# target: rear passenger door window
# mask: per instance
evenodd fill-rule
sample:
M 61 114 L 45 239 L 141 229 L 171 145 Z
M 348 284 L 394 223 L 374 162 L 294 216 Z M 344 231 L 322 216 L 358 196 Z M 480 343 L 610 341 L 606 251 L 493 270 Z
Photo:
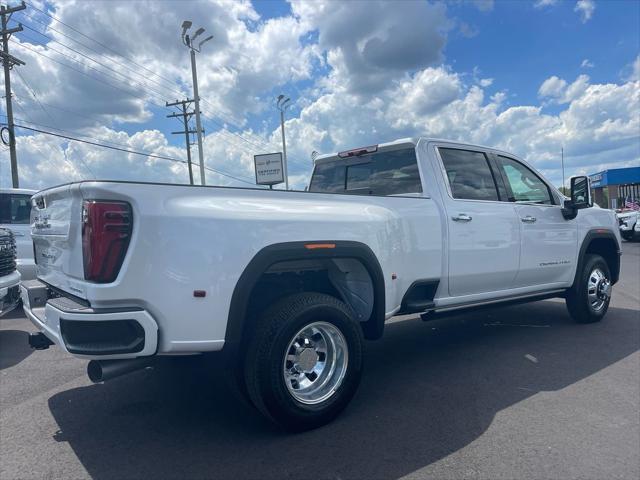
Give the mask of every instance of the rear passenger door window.
M 549 188 L 544 181 L 530 169 L 521 163 L 513 159 L 502 156 L 498 156 L 498 161 L 504 178 L 512 193 L 512 197 L 515 202 L 525 202 L 552 205 L 553 201 Z
M 416 157 L 414 149 L 405 149 L 379 153 L 373 156 L 374 167 L 372 173 L 371 180 L 373 188 L 373 193 L 377 195 L 392 195 L 416 193 L 422 193 L 422 186 Z
M 498 201 L 499 199 L 497 188 L 488 160 L 485 154 L 481 152 L 457 149 L 445 148 L 439 148 L 440 155 L 447 175 L 452 196 L 456 199 L 494 201 Z

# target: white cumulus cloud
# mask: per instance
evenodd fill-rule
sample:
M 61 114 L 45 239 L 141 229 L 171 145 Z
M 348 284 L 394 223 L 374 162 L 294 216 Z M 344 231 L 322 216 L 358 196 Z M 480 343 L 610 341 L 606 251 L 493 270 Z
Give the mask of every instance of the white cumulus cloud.
M 594 13 L 596 7 L 594 0 L 578 0 L 573 10 L 579 14 L 582 22 L 585 23 L 591 19 Z

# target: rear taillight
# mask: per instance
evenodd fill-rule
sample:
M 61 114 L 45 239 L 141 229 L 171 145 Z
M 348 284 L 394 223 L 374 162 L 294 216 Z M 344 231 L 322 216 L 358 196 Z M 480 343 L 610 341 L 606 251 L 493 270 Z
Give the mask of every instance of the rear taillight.
M 102 283 L 109 283 L 116 279 L 128 248 L 132 230 L 132 215 L 131 206 L 125 202 L 103 201 L 92 200 L 83 202 L 82 221 L 82 231 L 84 274 L 86 280 Z

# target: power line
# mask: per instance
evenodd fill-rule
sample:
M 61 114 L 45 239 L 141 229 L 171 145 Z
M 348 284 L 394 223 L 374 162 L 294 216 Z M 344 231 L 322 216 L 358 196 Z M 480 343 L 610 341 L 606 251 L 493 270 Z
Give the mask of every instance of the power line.
M 83 75 L 93 79 L 99 82 L 121 91 L 129 95 L 137 98 L 144 101 L 147 101 L 147 99 L 138 95 L 134 92 L 126 90 L 118 86 L 112 84 L 106 81 L 82 71 L 72 66 L 51 57 L 33 48 L 27 46 L 23 43 L 17 42 L 12 39 L 11 41 L 17 45 L 30 51 L 34 53 L 50 60 Z M 89 68 L 93 68 L 88 66 L 87 66 Z
M 133 68 L 125 63 L 116 60 L 110 56 L 108 56 L 73 37 L 55 28 L 49 23 L 44 22 L 34 17 L 30 17 L 23 13 L 22 19 L 29 21 L 34 21 L 42 25 L 47 29 L 57 33 L 77 44 L 118 66 L 125 68 L 134 74 L 143 77 L 144 80 L 151 82 L 158 86 L 166 89 L 179 97 L 183 96 L 183 91 L 179 90 L 180 86 L 174 81 L 161 76 L 165 81 L 161 82 L 147 76 L 138 69 Z M 32 27 L 25 23 L 22 23 L 23 26 L 39 34 L 53 42 L 75 51 L 79 54 L 85 55 L 71 47 Z M 120 57 L 140 67 L 140 65 L 131 60 L 127 59 L 120 54 L 113 51 Z M 209 66 L 209 68 L 213 68 L 221 71 L 226 70 L 225 67 L 221 67 Z M 98 43 L 98 41 L 87 35 L 82 35 Z M 94 57 L 87 57 L 92 59 Z
M 42 151 L 38 145 L 34 144 L 33 145 L 38 152 L 40 152 L 47 162 L 49 162 L 56 171 L 59 167 L 55 165 L 50 157 L 50 155 L 46 154 Z M 25 116 L 29 117 L 29 115 L 25 108 L 22 105 L 18 98 L 16 98 L 16 104 L 25 115 Z M 65 161 L 71 168 L 74 173 L 78 176 L 78 172 L 76 171 L 76 167 L 65 157 Z M 90 172 L 92 171 L 85 165 Z M 15 120 L 22 121 L 21 119 L 17 119 Z M 17 126 L 19 125 L 14 125 Z
M 232 131 L 224 124 L 218 121 L 210 115 L 206 115 L 211 123 L 217 125 L 219 133 L 228 139 L 232 136 L 250 146 L 251 150 L 237 146 L 251 154 L 255 153 L 254 148 L 258 151 L 266 151 L 271 149 L 272 145 L 259 139 L 248 139 L 236 132 Z M 175 85 L 173 81 L 147 68 L 79 30 L 31 4 L 30 2 L 26 2 L 36 10 L 59 23 L 137 66 L 167 81 L 171 86 L 172 92 Z M 29 26 L 24 25 L 29 29 L 98 64 L 129 80 L 137 81 L 81 52 L 60 42 L 45 34 Z M 103 80 L 94 77 L 33 49 L 31 51 L 78 72 L 142 100 L 146 101 L 154 96 L 141 97 Z M 29 18 L 35 21 L 92 51 L 99 55 L 103 54 L 72 37 L 35 18 Z M 63 53 L 47 45 L 48 49 L 66 57 L 83 66 L 105 75 L 102 71 L 88 65 L 69 55 Z M 105 57 L 111 61 L 140 75 L 142 74 L 121 63 L 116 61 L 109 57 Z M 145 77 L 146 79 L 155 83 L 165 89 L 170 90 L 168 87 L 151 78 Z M 153 91 L 157 94 L 161 93 L 138 81 L 138 85 Z M 202 99 L 203 103 L 213 106 L 207 99 Z M 108 75 L 108 76 L 121 83 L 121 80 Z M 163 107 L 160 101 L 157 105 Z M 30 49 L 22 44 L 18 44 L 26 48 Z
M 143 156 L 175 162 L 183 164 L 187 163 L 183 160 L 182 160 L 166 156 L 146 153 L 123 148 L 111 146 L 95 142 L 80 139 L 66 135 L 59 134 L 30 127 L 16 124 L 16 127 L 43 134 L 50 135 L 72 141 L 74 141 L 123 152 L 125 153 Z M 255 184 L 235 176 L 211 167 L 204 167 L 208 170 L 218 174 L 252 186 Z
M 230 135 L 234 135 L 242 141 L 261 151 L 267 149 L 264 147 L 270 148 L 269 144 L 262 142 L 262 145 L 246 139 L 235 132 L 233 132 L 220 122 L 209 115 L 206 115 L 211 121 Z M 100 42 L 69 25 L 35 7 L 33 7 L 37 10 L 74 31 L 104 47 L 141 68 L 148 69 L 110 48 Z M 60 42 L 45 34 L 25 25 L 29 29 L 85 57 L 126 78 L 131 79 L 120 72 L 119 72 L 72 48 Z M 42 22 L 35 18 L 31 19 L 44 25 L 48 28 L 59 33 L 69 39 L 90 50 L 99 55 L 103 54 L 68 35 Z M 157 76 L 164 79 L 171 84 L 171 89 L 168 87 L 150 78 L 147 79 L 168 90 L 170 90 L 174 93 L 178 92 L 181 97 L 182 93 L 172 89 L 176 86 L 174 82 L 156 73 Z M 129 67 L 106 56 L 111 61 L 140 75 L 140 72 L 133 70 Z M 203 98 L 202 101 L 211 107 L 214 107 L 210 102 Z M 152 90 L 160 95 L 164 95 L 156 90 Z M 48 47 L 60 54 L 65 55 L 60 52 Z M 224 122 L 228 122 L 228 119 L 223 118 Z M 65 56 L 73 59 L 73 57 L 66 55 Z M 228 123 L 234 124 L 235 120 Z
M 138 63 L 101 42 L 85 34 L 74 27 L 66 23 L 45 11 L 42 10 L 30 2 L 24 1 L 35 10 L 70 29 L 82 36 L 94 42 L 104 48 L 125 59 L 138 67 L 143 69 L 152 74 L 169 82 L 173 83 L 171 80 Z
M 93 141 L 105 143 L 124 148 L 128 148 L 128 146 L 123 144 L 100 138 L 88 135 L 78 132 L 67 130 L 40 123 L 35 122 L 28 120 L 16 118 L 16 120 L 52 130 L 58 131 L 63 133 L 82 137 L 87 138 Z M 146 154 L 147 152 L 141 151 Z
M 23 18 L 30 21 L 34 21 L 42 25 L 47 29 L 53 31 L 92 52 L 96 54 L 100 57 L 104 58 L 113 63 L 124 68 L 137 75 L 141 76 L 146 80 L 152 82 L 161 87 L 169 89 L 170 88 L 165 85 L 170 84 L 172 91 L 176 92 L 177 91 L 172 89 L 176 87 L 174 82 L 168 80 L 162 83 L 141 73 L 139 70 L 125 64 L 116 60 L 110 56 L 108 56 L 75 38 L 55 28 L 49 23 L 44 22 L 34 17 L 29 17 L 25 14 L 23 14 Z M 44 36 L 54 42 L 65 45 L 42 32 L 38 31 L 36 32 Z M 37 31 L 35 29 L 23 23 L 24 26 L 31 30 Z
M 18 76 L 27 89 L 32 95 L 40 107 L 51 120 L 55 123 L 55 120 L 51 115 L 44 107 L 38 98 L 34 90 L 30 86 L 26 80 L 18 70 L 16 70 L 16 72 Z
M 26 28 L 50 40 L 46 45 L 48 49 L 57 53 L 73 58 L 49 46 L 49 43 L 56 43 L 69 50 L 101 66 L 116 74 L 121 76 L 127 80 L 137 82 L 138 85 L 148 89 L 162 96 L 166 94 L 149 86 L 149 85 L 122 73 L 115 69 L 76 49 L 56 40 L 49 36 L 33 28 L 26 24 L 21 24 Z M 161 85 L 164 88 L 169 91 L 174 91 L 165 87 Z M 31 40 L 31 38 L 24 36 L 29 40 Z
M 12 40 L 17 45 L 29 50 L 34 53 L 50 60 L 85 76 L 123 92 L 130 96 L 137 98 L 143 101 L 147 101 L 155 96 L 148 95 L 146 98 L 135 93 L 136 92 L 129 91 L 111 83 L 82 71 L 75 67 L 60 61 L 35 49 L 30 47 L 23 43 L 16 42 Z M 256 150 L 250 150 L 239 146 L 238 147 L 251 154 L 255 153 L 255 151 L 263 151 L 270 148 L 267 144 L 261 145 L 248 140 L 237 133 L 228 130 L 226 126 L 210 117 L 209 121 L 216 124 L 220 127 L 219 133 L 229 139 L 233 137 L 237 138 Z M 99 73 L 105 74 L 97 69 L 87 65 L 68 55 L 46 46 L 51 50 L 61 55 L 69 58 L 80 65 L 91 69 Z M 156 106 L 165 107 L 156 100 Z
M 147 87 L 144 85 L 139 83 L 134 83 L 136 81 L 125 76 L 125 79 L 131 81 L 131 83 L 126 83 L 121 79 L 99 69 L 85 63 L 72 56 L 52 47 L 47 44 L 46 47 L 47 50 L 70 59 L 74 62 L 82 66 L 125 85 L 129 86 L 133 83 L 133 85 L 145 88 Z M 147 98 L 154 98 L 150 95 L 144 96 L 139 95 L 132 91 L 128 91 L 118 86 L 87 74 L 55 59 L 27 46 L 23 43 L 13 41 L 18 45 L 62 65 L 73 69 L 82 74 L 120 90 L 131 95 L 146 101 Z M 25 36 L 26 40 L 30 41 L 30 45 L 37 45 L 32 38 Z M 160 103 L 158 106 L 162 106 Z

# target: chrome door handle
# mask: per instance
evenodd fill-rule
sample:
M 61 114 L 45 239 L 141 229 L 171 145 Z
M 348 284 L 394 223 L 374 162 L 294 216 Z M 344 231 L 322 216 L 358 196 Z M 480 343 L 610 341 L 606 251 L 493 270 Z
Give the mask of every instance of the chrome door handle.
M 453 216 L 452 219 L 453 221 L 460 222 L 468 222 L 472 220 L 472 217 L 466 214 L 461 213 L 456 216 Z
M 526 216 L 521 218 L 521 221 L 525 223 L 534 223 L 537 221 L 536 217 L 530 216 Z
M 21 237 L 26 235 L 23 233 L 14 233 L 16 232 L 13 233 L 14 237 Z

